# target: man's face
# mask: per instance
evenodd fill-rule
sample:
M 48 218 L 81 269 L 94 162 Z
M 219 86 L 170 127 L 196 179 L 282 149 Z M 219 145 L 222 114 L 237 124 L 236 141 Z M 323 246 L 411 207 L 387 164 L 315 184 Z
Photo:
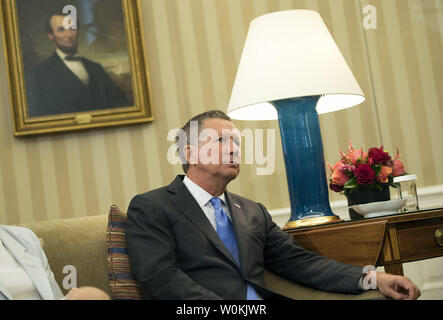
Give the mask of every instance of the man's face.
M 53 15 L 50 20 L 50 24 L 52 29 L 52 33 L 48 33 L 48 37 L 55 42 L 56 46 L 62 51 L 67 54 L 73 54 L 77 53 L 78 44 L 77 37 L 78 33 L 77 30 L 67 29 L 64 28 L 63 22 L 66 17 L 61 15 Z
M 221 178 L 230 181 L 236 178 L 240 171 L 240 162 L 241 158 L 240 145 L 240 135 L 233 123 L 227 120 L 216 118 L 208 119 L 203 122 L 203 127 L 199 137 L 198 149 L 191 147 L 191 164 L 196 163 L 192 169 L 198 174 L 200 174 L 204 177 Z

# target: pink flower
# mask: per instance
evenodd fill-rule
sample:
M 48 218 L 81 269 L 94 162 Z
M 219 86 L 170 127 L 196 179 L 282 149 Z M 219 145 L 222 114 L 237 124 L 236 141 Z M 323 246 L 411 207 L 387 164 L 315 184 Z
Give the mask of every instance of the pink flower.
M 405 173 L 405 171 L 404 166 L 400 160 L 398 160 L 399 156 L 399 151 L 397 147 L 397 152 L 392 162 L 393 173 L 392 173 L 394 177 L 399 176 Z
M 393 173 L 392 173 L 394 177 L 396 177 L 404 174 L 405 172 L 404 166 L 400 160 L 393 160 Z
M 349 142 L 349 149 L 347 154 L 343 154 L 343 153 L 341 150 L 340 152 L 342 156 L 345 161 L 354 165 L 356 165 L 358 160 L 360 159 L 362 161 L 367 158 L 368 155 L 361 150 L 355 150 L 351 142 Z
M 383 183 L 388 183 L 389 181 L 389 175 L 391 175 L 393 171 L 394 170 L 390 167 L 386 166 L 382 166 L 379 174 L 377 177 L 377 181 Z
M 335 170 L 331 176 L 331 179 L 332 183 L 338 186 L 344 186 L 345 184 L 349 179 L 349 178 L 344 172 L 340 170 Z
M 329 163 L 328 165 L 331 171 L 331 183 L 334 185 L 341 187 L 345 185 L 345 184 L 349 179 L 348 175 L 345 173 L 345 169 L 349 167 L 341 161 L 339 161 L 332 167 Z

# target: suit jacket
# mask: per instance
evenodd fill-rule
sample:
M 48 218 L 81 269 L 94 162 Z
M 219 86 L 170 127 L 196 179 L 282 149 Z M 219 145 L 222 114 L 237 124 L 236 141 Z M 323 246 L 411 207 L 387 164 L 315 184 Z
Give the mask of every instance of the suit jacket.
M 132 101 L 128 101 L 119 88 L 115 85 L 101 65 L 84 58 L 80 58 L 89 75 L 90 79 L 89 85 L 86 85 L 66 66 L 56 52 L 51 57 L 36 67 L 27 82 L 28 104 L 29 117 L 79 112 L 119 107 L 132 105 Z
M 359 293 L 358 281 L 362 274 L 362 267 L 346 265 L 307 251 L 296 243 L 291 236 L 284 232 L 272 221 L 271 217 L 263 205 L 228 192 L 226 196 L 237 240 L 241 265 L 240 269 L 203 212 L 182 181 L 184 176 L 178 176 L 170 185 L 147 193 L 135 196 L 129 205 L 126 236 L 127 247 L 131 265 L 136 278 L 147 298 L 168 299 L 246 299 L 246 282 L 250 283 L 263 298 L 272 298 L 275 294 L 265 289 L 263 274 L 264 268 L 288 279 L 310 287 L 334 292 Z
M 63 298 L 63 295 L 57 283 L 51 270 L 44 252 L 36 235 L 30 229 L 14 226 L 6 226 L 0 225 L 0 239 L 8 250 L 23 268 L 30 278 L 38 292 L 43 300 L 50 300 Z M 0 300 L 7 300 L 12 298 L 5 285 L 0 280 Z

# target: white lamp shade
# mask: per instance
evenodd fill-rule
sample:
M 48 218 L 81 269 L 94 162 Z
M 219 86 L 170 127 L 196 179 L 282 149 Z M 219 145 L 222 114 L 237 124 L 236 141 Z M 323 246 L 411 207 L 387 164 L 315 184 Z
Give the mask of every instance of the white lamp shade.
M 317 113 L 326 113 L 350 107 L 362 103 L 365 99 L 362 91 L 321 17 L 317 12 L 308 10 L 287 10 L 268 14 L 258 17 L 251 22 L 228 107 L 228 113 L 231 118 L 243 120 L 269 120 L 278 118 L 276 110 L 269 102 L 285 99 L 309 96 L 322 96 L 317 105 Z

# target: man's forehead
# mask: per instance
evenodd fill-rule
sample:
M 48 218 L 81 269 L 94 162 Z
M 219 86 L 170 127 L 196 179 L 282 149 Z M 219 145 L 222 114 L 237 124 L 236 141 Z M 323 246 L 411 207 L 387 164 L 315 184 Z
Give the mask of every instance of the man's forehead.
M 237 130 L 234 124 L 230 121 L 225 119 L 217 118 L 211 118 L 209 119 L 205 119 L 203 122 L 203 126 L 204 128 L 213 129 L 221 132 L 223 130 Z
M 65 16 L 63 15 L 56 15 L 58 14 L 51 16 L 50 21 L 51 26 L 54 27 L 59 27 L 63 25 L 63 21 L 65 18 Z

